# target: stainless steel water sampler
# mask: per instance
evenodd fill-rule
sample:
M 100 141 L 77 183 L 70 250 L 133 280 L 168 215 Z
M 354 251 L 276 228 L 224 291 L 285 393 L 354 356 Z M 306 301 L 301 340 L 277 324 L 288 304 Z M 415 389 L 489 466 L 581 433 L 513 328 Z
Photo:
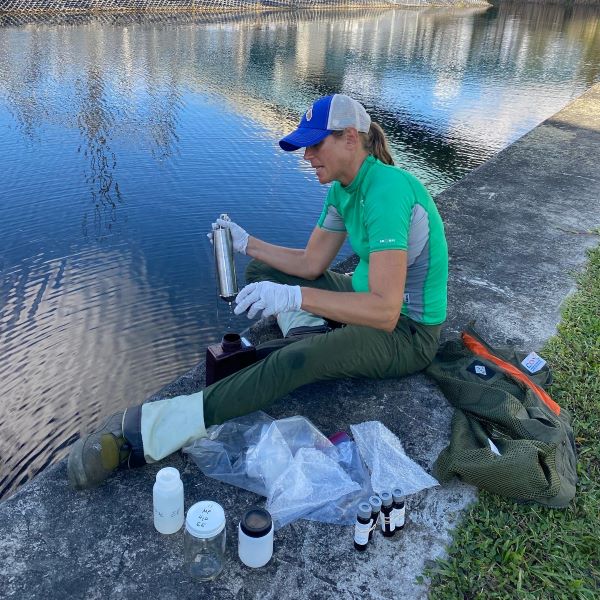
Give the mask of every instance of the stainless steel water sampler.
M 232 237 L 230 229 L 222 226 L 218 226 L 213 232 L 213 243 L 218 283 L 219 296 L 227 302 L 232 302 L 235 298 L 238 292 L 234 258 Z M 227 214 L 221 214 L 220 219 L 228 221 L 230 220 Z

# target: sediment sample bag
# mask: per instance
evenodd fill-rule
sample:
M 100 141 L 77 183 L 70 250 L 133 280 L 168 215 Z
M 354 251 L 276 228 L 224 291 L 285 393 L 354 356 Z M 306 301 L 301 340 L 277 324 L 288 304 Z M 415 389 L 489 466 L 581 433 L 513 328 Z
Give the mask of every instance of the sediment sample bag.
M 408 494 L 438 483 L 403 453 L 399 440 L 379 422 L 370 422 L 351 427 L 360 445 L 349 439 L 335 445 L 307 419 L 299 416 L 274 421 L 264 413 L 256 412 L 210 428 L 207 437 L 184 448 L 205 475 L 267 497 L 266 507 L 271 514 L 277 529 L 299 518 L 303 518 L 336 524 L 353 524 L 356 517 L 356 506 L 373 492 L 369 473 L 359 453 L 359 448 L 369 446 L 368 464 L 375 466 L 376 484 L 387 489 L 400 486 Z M 382 431 L 387 432 L 383 446 L 368 441 L 381 437 Z M 403 467 L 411 462 L 410 471 Z

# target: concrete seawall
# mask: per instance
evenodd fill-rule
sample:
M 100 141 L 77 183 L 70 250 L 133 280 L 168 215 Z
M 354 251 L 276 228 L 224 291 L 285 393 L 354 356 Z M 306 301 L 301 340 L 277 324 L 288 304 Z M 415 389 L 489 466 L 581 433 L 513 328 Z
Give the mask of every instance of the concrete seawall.
M 0 589 L 4 598 L 199 598 L 223 599 L 318 598 L 425 598 L 427 589 L 414 581 L 429 561 L 441 555 L 464 508 L 476 498 L 474 489 L 456 481 L 408 498 L 406 529 L 391 540 L 376 535 L 375 542 L 363 555 L 352 550 L 352 529 L 299 520 L 276 533 L 274 559 L 264 568 L 250 571 L 237 560 L 235 527 L 246 507 L 263 500 L 253 494 L 205 478 L 187 458 L 175 455 L 158 464 L 116 475 L 98 490 L 76 493 L 67 486 L 65 462 L 48 469 L 0 505 Z M 600 83 L 436 198 L 446 224 L 451 257 L 449 319 L 445 335 L 451 337 L 474 318 L 479 331 L 492 342 L 514 341 L 524 349 L 537 349 L 555 331 L 562 302 L 573 289 L 575 273 L 583 267 L 587 249 L 597 244 L 600 218 Z M 304 413 L 327 435 L 366 420 L 380 420 L 400 437 L 408 454 L 428 469 L 448 440 L 451 409 L 434 384 L 421 374 L 402 379 L 385 381 L 343 380 L 306 386 L 285 397 L 269 411 L 276 418 Z M 185 485 L 185 509 L 200 499 L 214 499 L 223 505 L 227 516 L 227 566 L 221 577 L 211 584 L 192 583 L 183 571 L 182 532 L 166 537 L 155 532 L 152 522 L 152 487 L 157 469 L 167 465 L 179 467 Z M 194 391 L 203 385 L 202 364 L 156 394 L 163 397 Z

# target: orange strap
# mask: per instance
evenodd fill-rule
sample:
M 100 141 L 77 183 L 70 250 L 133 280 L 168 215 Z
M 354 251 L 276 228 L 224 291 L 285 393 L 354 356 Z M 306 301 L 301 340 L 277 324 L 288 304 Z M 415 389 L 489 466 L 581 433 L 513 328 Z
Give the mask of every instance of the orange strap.
M 465 346 L 473 353 L 493 363 L 503 371 L 532 390 L 556 415 L 560 415 L 560 406 L 539 386 L 532 381 L 516 367 L 508 362 L 501 359 L 492 354 L 485 346 L 468 333 L 462 332 L 462 338 Z

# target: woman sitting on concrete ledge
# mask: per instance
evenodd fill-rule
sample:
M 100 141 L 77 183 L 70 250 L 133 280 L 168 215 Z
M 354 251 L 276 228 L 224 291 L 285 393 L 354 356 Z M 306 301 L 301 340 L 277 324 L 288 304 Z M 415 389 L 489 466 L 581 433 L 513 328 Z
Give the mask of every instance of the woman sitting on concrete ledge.
M 249 235 L 242 227 L 230 221 L 218 221 L 219 225 L 230 228 L 235 250 L 253 257 L 246 274 L 249 284 L 237 295 L 235 313 L 249 312 L 247 317 L 276 315 L 284 336 L 292 336 L 295 331 L 320 331 L 327 318 L 347 325 L 320 335 L 309 335 L 268 355 L 262 360 L 191 395 L 175 397 L 132 407 L 110 417 L 98 431 L 81 437 L 72 447 L 68 462 L 69 480 L 78 490 L 98 485 L 120 466 L 135 466 L 161 459 L 206 434 L 206 427 L 264 408 L 297 387 L 316 381 L 351 377 L 384 378 L 398 377 L 422 370 L 430 363 L 437 349 L 441 327 L 446 317 L 448 256 L 442 221 L 430 195 L 415 177 L 394 166 L 383 131 L 372 121 L 362 105 L 346 95 L 338 94 L 318 99 L 303 117 L 297 129 L 278 142 L 285 152 L 305 148 L 304 157 L 311 164 L 321 185 L 331 183 L 320 218 L 304 250 L 274 246 Z M 360 261 L 352 277 L 328 270 L 347 236 Z

